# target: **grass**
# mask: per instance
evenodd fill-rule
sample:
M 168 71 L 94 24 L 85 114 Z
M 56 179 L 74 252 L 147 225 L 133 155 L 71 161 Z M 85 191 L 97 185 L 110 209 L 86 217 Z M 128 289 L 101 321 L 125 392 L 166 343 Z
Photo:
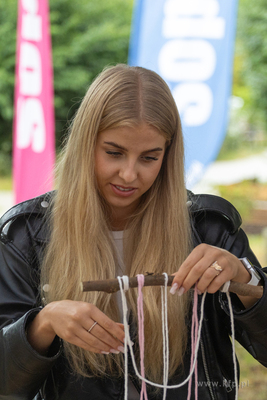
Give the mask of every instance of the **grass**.
M 221 151 L 217 157 L 216 161 L 227 161 L 245 158 L 260 154 L 266 149 L 266 142 L 257 146 L 253 145 L 253 144 L 248 142 L 244 146 L 237 149 L 235 148 L 225 151 Z
M 240 213 L 244 221 L 249 218 L 251 213 L 254 206 L 254 202 L 259 200 L 262 201 L 267 201 L 267 184 L 259 182 L 256 180 L 244 180 L 244 181 L 229 185 L 218 185 L 216 188 L 221 196 L 231 202 L 237 209 Z
M 267 394 L 267 369 L 255 360 L 240 344 L 236 342 L 236 353 L 239 360 L 241 372 L 240 377 L 240 382 L 239 393 L 238 400 L 266 400 Z
M 265 138 L 262 140 L 257 141 L 249 140 L 245 140 L 239 137 L 232 137 L 229 135 L 227 135 L 224 141 L 217 158 L 218 161 L 225 161 L 232 160 L 249 157 L 254 155 L 261 154 L 267 147 L 267 139 Z
M 7 191 L 11 191 L 12 189 L 12 177 L 10 176 L 0 176 L 0 190 Z
M 267 266 L 267 238 L 262 235 L 258 234 L 259 235 L 248 235 L 250 246 L 252 250 L 256 256 L 262 266 L 263 267 Z

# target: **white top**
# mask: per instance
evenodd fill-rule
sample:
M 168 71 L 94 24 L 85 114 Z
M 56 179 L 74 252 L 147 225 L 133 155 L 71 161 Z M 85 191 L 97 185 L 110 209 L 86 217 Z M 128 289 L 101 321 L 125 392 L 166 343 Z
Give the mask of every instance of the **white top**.
M 123 261 L 123 241 L 124 231 L 113 231 L 111 232 L 114 242 L 117 252 L 118 261 L 119 263 L 118 268 L 116 272 L 117 275 L 119 275 L 123 274 L 125 269 Z

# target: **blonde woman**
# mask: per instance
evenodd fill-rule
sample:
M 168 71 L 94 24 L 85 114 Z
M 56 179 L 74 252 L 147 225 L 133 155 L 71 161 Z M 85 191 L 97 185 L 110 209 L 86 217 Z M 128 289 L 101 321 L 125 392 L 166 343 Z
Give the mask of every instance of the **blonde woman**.
M 123 399 L 123 349 L 124 334 L 119 296 L 100 292 L 83 293 L 80 286 L 83 281 L 113 278 L 119 275 L 134 276 L 146 272 L 175 274 L 168 302 L 170 362 L 169 383 L 181 382 L 188 374 L 190 359 L 190 327 L 191 303 L 190 288 L 197 284 L 199 295 L 207 291 L 204 322 L 198 359 L 198 391 L 200 399 L 234 399 L 235 394 L 233 365 L 231 350 L 229 314 L 225 297 L 218 289 L 229 280 L 263 286 L 266 278 L 248 244 L 246 236 L 240 228 L 241 221 L 238 212 L 225 200 L 212 196 L 196 196 L 186 191 L 184 182 L 183 143 L 179 114 L 168 86 L 156 73 L 143 68 L 118 65 L 104 70 L 91 85 L 76 114 L 57 170 L 57 190 L 15 206 L 1 218 L 0 287 L 0 399 Z M 267 366 L 267 323 L 266 314 L 267 298 L 265 291 L 261 300 L 233 295 L 236 337 L 258 360 Z M 145 368 L 147 379 L 162 383 L 162 336 L 159 289 L 147 286 L 144 290 L 145 324 Z M 135 354 L 139 357 L 136 329 L 136 289 L 127 294 L 130 311 L 129 320 Z M 129 400 L 139 399 L 140 384 L 130 364 Z M 186 399 L 188 388 L 186 384 L 183 388 L 167 390 L 167 399 Z M 162 391 L 148 386 L 148 399 L 162 399 Z

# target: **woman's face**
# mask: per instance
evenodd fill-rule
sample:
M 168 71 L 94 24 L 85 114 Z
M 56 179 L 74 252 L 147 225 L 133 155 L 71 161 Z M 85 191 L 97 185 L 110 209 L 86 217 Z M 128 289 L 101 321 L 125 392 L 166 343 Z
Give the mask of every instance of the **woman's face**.
M 165 147 L 166 141 L 163 135 L 156 129 L 146 124 L 143 124 L 135 128 L 129 127 L 122 127 L 104 130 L 98 135 L 95 152 L 95 172 L 99 191 L 103 197 L 110 206 L 112 211 L 112 223 L 114 229 L 123 229 L 127 219 L 136 209 L 139 203 L 141 197 L 153 184 L 160 170 L 165 152 Z

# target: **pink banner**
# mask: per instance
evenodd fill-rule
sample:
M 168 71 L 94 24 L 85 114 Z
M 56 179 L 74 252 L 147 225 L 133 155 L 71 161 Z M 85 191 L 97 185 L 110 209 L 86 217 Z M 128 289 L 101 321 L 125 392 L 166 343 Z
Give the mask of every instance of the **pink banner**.
M 51 47 L 49 24 L 49 7 L 48 0 L 18 0 L 18 21 L 15 94 L 15 110 L 13 140 L 13 173 L 15 200 L 16 203 L 29 199 L 52 189 L 53 185 L 53 170 L 55 159 L 54 118 L 53 93 L 53 77 Z

